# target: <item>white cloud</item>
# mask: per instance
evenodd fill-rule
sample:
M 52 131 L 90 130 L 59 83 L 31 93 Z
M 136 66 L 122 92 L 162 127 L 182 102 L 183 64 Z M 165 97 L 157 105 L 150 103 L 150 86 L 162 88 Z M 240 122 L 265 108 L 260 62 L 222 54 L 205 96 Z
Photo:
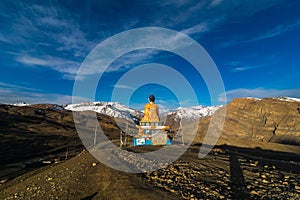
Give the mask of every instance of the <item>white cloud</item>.
M 24 102 L 32 104 L 41 103 L 47 103 L 63 105 L 68 104 L 72 102 L 72 98 L 75 102 L 79 102 L 90 101 L 86 98 L 80 97 L 74 97 L 70 95 L 54 94 L 38 93 L 40 92 L 24 91 L 19 89 L 21 88 L 0 88 L 0 103 L 6 103 L 10 104 L 11 103 Z
M 249 64 L 245 64 L 238 61 L 231 61 L 233 62 L 229 62 L 228 64 L 225 64 L 230 67 L 233 72 L 240 72 L 254 69 L 263 67 L 266 65 L 260 64 L 253 65 Z
M 179 107 L 180 105 L 183 106 L 183 102 L 179 102 L 173 99 L 168 100 L 158 99 L 157 98 L 156 102 L 159 106 L 161 110 L 168 109 L 173 109 Z
M 44 66 L 48 66 L 49 63 L 43 59 L 38 58 L 24 55 L 22 56 L 18 56 L 16 59 L 17 62 L 27 65 L 33 65 Z
M 64 105 L 72 102 L 72 97 L 74 101 L 75 102 L 79 102 L 88 101 L 88 99 L 87 98 L 79 97 L 73 97 L 70 95 L 55 94 L 51 94 L 43 93 L 43 91 L 33 88 L 26 87 L 18 85 L 6 83 L 4 82 L 0 82 L 0 103 L 11 103 L 24 102 L 32 104 L 39 103 L 50 103 Z
M 213 7 L 217 6 L 223 2 L 223 0 L 212 0 L 212 1 L 209 5 L 209 7 Z
M 246 42 L 249 42 L 261 40 L 271 38 L 285 33 L 293 30 L 294 29 L 299 27 L 300 25 L 300 20 L 299 20 L 295 22 L 290 24 L 283 24 L 278 26 L 273 29 L 266 32 L 262 33 L 259 35 L 248 41 Z
M 15 56 L 16 61 L 27 66 L 44 66 L 49 67 L 63 74 L 63 77 L 69 79 L 74 77 L 81 63 L 75 60 L 83 60 L 83 59 L 95 45 L 95 43 L 87 38 L 87 36 L 81 29 L 76 17 L 70 12 L 57 4 L 50 4 L 46 6 L 42 6 L 34 4 L 28 4 L 25 2 L 14 3 L 18 6 L 22 7 L 22 12 L 18 12 L 5 16 L 10 23 L 11 30 L 8 27 L 9 34 L 0 34 L 0 41 L 5 42 L 13 48 L 15 52 L 12 52 Z
M 0 41 L 7 43 L 9 42 L 8 38 L 4 36 L 4 35 L 0 33 Z
M 48 37 L 47 40 L 51 39 L 57 43 L 59 47 L 56 49 L 59 51 L 71 51 L 76 56 L 86 56 L 89 51 L 95 46 L 94 42 L 87 39 L 86 35 L 81 29 L 79 24 L 76 19 L 76 16 L 71 15 L 71 13 L 61 7 L 55 6 L 54 5 L 46 6 L 31 5 L 27 7 L 29 15 L 26 15 L 22 17 L 25 29 L 28 29 L 28 26 L 31 25 L 35 27 L 34 33 L 43 35 L 44 37 Z M 45 26 L 50 32 L 44 31 Z
M 115 37 L 109 39 L 93 50 L 91 54 L 85 59 L 83 67 L 80 71 L 80 75 L 88 75 L 106 71 L 107 72 L 117 71 L 126 69 L 148 62 L 153 62 L 153 58 L 158 54 L 159 50 L 153 48 L 162 48 L 170 50 L 177 50 L 190 45 L 191 41 L 187 39 L 183 34 L 179 33 L 175 34 L 171 31 L 166 29 L 160 29 L 158 32 L 156 28 L 149 27 L 145 29 L 139 30 L 131 30 L 128 32 L 124 32 L 120 35 L 116 35 Z M 116 62 L 112 65 L 111 65 L 113 61 Z M 127 52 L 129 54 L 122 55 Z M 110 66 L 109 69 L 105 67 Z
M 209 31 L 209 28 L 207 23 L 203 22 L 201 23 L 186 29 L 180 31 L 183 33 L 187 35 L 191 35 L 195 34 Z
M 13 84 L 3 83 L 5 82 L 0 82 L 0 88 L 5 89 L 10 89 L 14 88 L 15 89 L 19 89 L 27 91 L 41 91 L 35 88 L 31 88 L 17 85 Z
M 81 63 L 77 62 L 60 58 L 61 57 L 45 56 L 35 57 L 27 55 L 19 55 L 16 57 L 16 61 L 25 65 L 30 66 L 42 66 L 51 68 L 62 73 L 71 78 L 75 76 L 79 68 L 80 64 Z
M 125 89 L 130 90 L 134 90 L 136 89 L 128 85 L 116 84 L 118 85 L 113 85 L 114 88 Z
M 95 21 L 91 21 L 90 29 L 79 23 L 78 16 L 56 3 L 50 3 L 45 6 L 40 6 L 32 3 L 20 2 L 18 6 L 22 7 L 22 12 L 12 13 L 6 21 L 11 21 L 11 32 L 7 36 L 0 35 L 0 40 L 10 43 L 21 45 L 23 48 L 17 48 L 20 54 L 25 55 L 18 57 L 17 61 L 26 65 L 43 66 L 49 67 L 62 73 L 64 78 L 74 79 L 80 63 L 74 60 L 83 59 L 99 41 L 115 33 L 117 31 L 99 29 L 99 24 L 95 24 Z M 183 33 L 190 35 L 208 32 L 218 25 L 223 23 L 228 15 L 237 7 L 242 3 L 230 2 L 224 6 L 221 0 L 205 1 L 186 1 L 182 0 L 178 1 L 172 0 L 161 2 L 162 1 L 144 2 L 144 4 L 154 8 L 150 15 L 146 15 L 144 19 L 134 16 L 127 16 L 115 25 L 119 27 L 124 27 L 124 22 L 130 20 L 126 29 L 131 26 L 143 25 L 148 26 L 158 26 L 167 27 L 180 30 L 185 27 L 190 27 L 182 30 Z M 124 60 L 120 59 L 122 65 L 112 67 L 108 69 L 114 71 L 119 70 L 123 67 L 131 67 L 130 63 L 136 63 L 150 60 L 153 55 L 149 54 L 142 55 L 138 53 L 130 58 Z M 105 60 L 94 58 L 90 65 L 96 65 L 98 71 L 103 70 L 106 64 Z M 178 47 L 178 37 L 171 37 L 162 42 L 174 48 Z M 252 13 L 267 6 L 268 2 L 263 2 L 253 9 L 253 5 L 250 9 Z M 94 32 L 101 32 L 102 38 L 91 39 L 88 34 Z M 150 35 L 140 42 L 146 44 L 156 39 Z M 96 69 L 88 69 L 85 74 L 93 74 Z M 180 13 L 172 12 L 162 15 L 167 9 L 171 11 L 178 11 L 180 8 Z M 113 51 L 119 51 L 117 45 Z M 48 57 L 39 55 L 49 55 Z M 118 31 L 124 30 L 121 28 Z M 51 52 L 51 57 L 48 52 Z
M 222 94 L 220 94 L 218 100 L 221 102 L 226 103 L 228 100 L 228 102 L 235 98 L 251 97 L 260 98 L 274 97 L 285 96 L 289 97 L 300 98 L 300 89 L 288 89 L 284 90 L 276 89 L 268 89 L 260 88 L 252 89 L 240 88 L 238 89 L 230 90 Z
M 296 21 L 296 22 L 288 24 L 283 24 L 279 25 L 272 29 L 265 32 L 263 32 L 254 37 L 250 39 L 241 38 L 240 36 L 236 36 L 236 38 L 232 37 L 233 39 L 230 40 L 222 43 L 219 46 L 219 48 L 221 48 L 238 45 L 241 44 L 255 42 L 261 40 L 267 39 L 278 36 L 282 34 L 286 33 L 295 29 L 296 28 L 300 27 L 300 20 Z

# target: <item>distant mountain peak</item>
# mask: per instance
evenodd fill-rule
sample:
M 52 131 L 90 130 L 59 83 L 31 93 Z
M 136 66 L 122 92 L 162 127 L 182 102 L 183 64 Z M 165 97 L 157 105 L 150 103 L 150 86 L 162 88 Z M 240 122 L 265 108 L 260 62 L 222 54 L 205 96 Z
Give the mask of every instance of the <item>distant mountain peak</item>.
M 291 97 L 280 96 L 280 97 L 273 98 L 276 99 L 284 101 L 295 102 L 300 102 L 300 99 L 299 98 L 295 98 Z
M 140 116 L 141 118 L 142 113 L 119 103 L 120 102 L 82 102 L 84 103 L 72 104 L 66 105 L 65 108 L 66 110 L 77 111 L 92 111 L 106 115 L 113 117 L 126 119 L 127 120 L 136 122 L 139 121 Z
M 20 102 L 12 104 L 10 105 L 17 106 L 27 106 L 31 105 L 25 102 L 20 101 Z
M 92 111 L 113 117 L 121 118 L 136 122 L 143 116 L 143 112 L 142 112 L 121 104 L 118 102 L 84 102 L 82 103 L 74 104 L 70 104 L 64 107 L 66 110 L 79 111 Z M 195 106 L 188 108 L 184 108 L 180 107 L 176 109 L 166 109 L 160 110 L 160 114 L 161 118 L 172 115 L 176 121 L 181 118 L 192 120 L 212 115 L 215 111 L 222 106 L 203 106 Z

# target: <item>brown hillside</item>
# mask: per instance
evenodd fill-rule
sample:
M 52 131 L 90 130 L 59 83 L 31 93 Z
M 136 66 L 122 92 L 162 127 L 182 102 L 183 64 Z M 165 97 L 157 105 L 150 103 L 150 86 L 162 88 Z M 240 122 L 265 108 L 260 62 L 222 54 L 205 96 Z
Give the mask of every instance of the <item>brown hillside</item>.
M 64 109 L 56 105 L 46 104 L 37 104 L 29 106 L 19 107 L 8 105 L 0 105 L 0 151 L 2 152 L 0 155 L 0 164 L 5 164 L 22 162 L 39 157 L 42 159 L 49 159 L 49 156 L 57 158 L 58 157 L 65 158 L 67 156 L 75 155 L 84 148 L 75 128 L 72 112 Z M 104 115 L 97 114 L 100 126 L 107 134 L 108 132 L 110 138 L 113 139 L 119 136 L 119 129 L 112 118 Z M 91 119 L 83 117 L 80 124 L 85 127 L 90 127 L 94 128 L 96 124 L 91 124 Z M 88 114 L 88 112 L 82 112 L 84 113 Z
M 255 141 L 259 141 L 274 142 L 278 143 L 300 145 L 300 115 L 299 111 L 300 103 L 269 98 L 263 99 L 262 100 L 245 98 L 236 98 L 225 107 L 220 109 L 227 109 L 226 110 L 226 117 L 222 132 L 222 135 L 226 137 L 247 139 Z M 205 135 L 210 118 L 205 118 L 200 121 L 199 131 L 201 135 Z M 220 110 L 215 113 L 216 120 L 221 117 L 219 113 L 223 110 Z M 215 128 L 220 129 L 219 124 L 214 124 Z

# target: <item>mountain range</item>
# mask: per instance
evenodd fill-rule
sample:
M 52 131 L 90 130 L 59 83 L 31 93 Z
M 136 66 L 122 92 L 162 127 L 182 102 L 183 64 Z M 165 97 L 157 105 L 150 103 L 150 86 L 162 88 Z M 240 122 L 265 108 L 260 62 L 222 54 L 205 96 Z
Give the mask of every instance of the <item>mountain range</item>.
M 137 122 L 140 120 L 143 115 L 143 111 L 136 110 L 127 106 L 123 105 L 118 102 L 85 102 L 83 103 L 66 105 L 64 108 L 67 110 L 76 111 L 92 111 L 112 117 L 117 118 L 121 118 L 132 121 Z M 177 121 L 183 118 L 193 121 L 203 117 L 206 117 L 211 115 L 218 109 L 223 106 L 192 106 L 194 107 L 184 108 L 180 107 L 176 109 L 168 109 L 160 110 L 160 118 L 164 119 L 169 116 L 171 116 Z

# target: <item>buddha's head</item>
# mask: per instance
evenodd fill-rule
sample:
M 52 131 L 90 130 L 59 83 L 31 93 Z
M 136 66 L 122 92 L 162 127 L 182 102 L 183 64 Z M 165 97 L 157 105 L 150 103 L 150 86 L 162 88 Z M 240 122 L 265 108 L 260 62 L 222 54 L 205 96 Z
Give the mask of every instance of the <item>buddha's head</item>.
M 154 102 L 153 103 L 155 102 L 155 98 L 153 94 L 151 94 L 148 98 L 149 103 L 150 102 Z

